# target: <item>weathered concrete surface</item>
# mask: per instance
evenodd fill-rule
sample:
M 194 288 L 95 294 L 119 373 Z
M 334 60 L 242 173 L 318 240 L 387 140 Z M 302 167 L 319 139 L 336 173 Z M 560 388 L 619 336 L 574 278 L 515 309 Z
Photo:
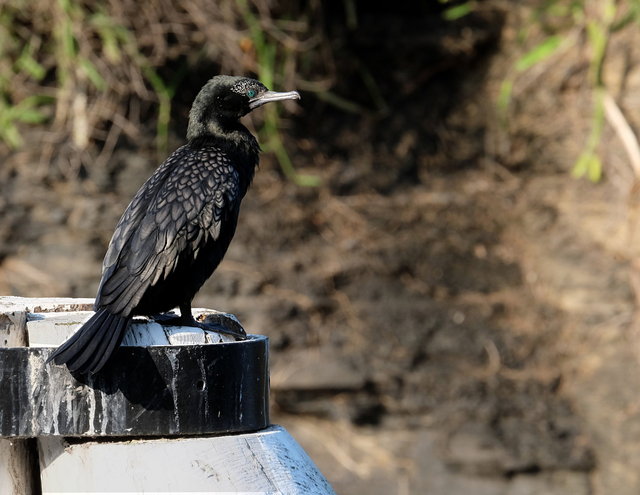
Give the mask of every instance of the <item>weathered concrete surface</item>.
M 37 476 L 33 468 L 32 457 L 33 453 L 28 441 L 24 439 L 14 439 L 0 438 L 0 494 L 15 495 L 20 495 L 28 493 L 35 493 L 36 488 L 35 483 Z M 0 311 L 0 351 L 12 347 L 23 346 L 27 344 L 26 321 L 27 312 L 15 307 L 4 307 L 0 301 L 0 306 L 4 311 Z M 0 409 L 0 416 L 4 413 Z
M 31 448 L 30 441 L 23 439 L 11 439 L 0 438 L 0 493 L 4 495 L 21 495 L 37 493 L 36 489 L 38 473 L 34 468 L 36 464 L 32 462 L 36 455 Z
M 132 493 L 152 492 L 171 493 L 200 492 L 266 493 L 330 495 L 335 492 L 295 440 L 281 427 L 273 426 L 257 433 L 214 437 L 173 439 L 133 440 L 126 442 L 87 442 L 71 444 L 58 437 L 39 439 L 42 473 L 42 493 L 80 492 L 85 493 L 125 492 Z
M 35 313 L 42 312 L 57 312 L 80 311 L 87 311 L 93 309 L 94 299 L 88 298 L 58 298 L 54 297 L 38 298 L 32 298 L 9 296 L 0 296 L 0 313 L 19 311 L 31 312 Z
M 7 437 L 32 437 L 46 435 L 81 436 L 129 436 L 206 434 L 257 430 L 268 426 L 268 383 L 267 338 L 253 335 L 251 340 L 231 343 L 191 346 L 123 347 L 117 350 L 112 361 L 101 372 L 93 376 L 71 375 L 65 367 L 45 362 L 53 349 L 31 348 L 0 349 L 0 435 Z
M 207 331 L 191 327 L 177 326 L 173 327 L 161 325 L 140 317 L 132 322 L 123 340 L 122 345 L 127 346 L 189 345 L 208 344 L 228 342 L 235 342 L 234 338 L 227 335 L 211 331 Z M 93 313 L 92 311 L 75 311 L 73 312 L 54 312 L 28 313 L 27 324 L 29 347 L 51 347 L 58 346 L 74 333 Z M 199 310 L 193 313 L 197 315 L 211 313 L 211 311 Z M 233 315 L 223 314 L 228 317 Z
M 116 351 L 113 358 L 101 372 L 93 376 L 71 375 L 66 367 L 45 363 L 53 349 L 71 335 L 91 314 L 92 299 L 87 299 L 1 297 L 0 302 L 0 335 L 15 348 L 0 350 L 0 437 L 32 437 L 44 435 L 81 436 L 128 436 L 209 434 L 258 430 L 268 426 L 268 349 L 266 337 L 254 335 L 241 342 L 222 334 L 186 327 L 164 327 L 144 319 L 136 320 L 129 329 L 123 346 Z M 195 310 L 195 315 L 217 313 L 211 310 Z

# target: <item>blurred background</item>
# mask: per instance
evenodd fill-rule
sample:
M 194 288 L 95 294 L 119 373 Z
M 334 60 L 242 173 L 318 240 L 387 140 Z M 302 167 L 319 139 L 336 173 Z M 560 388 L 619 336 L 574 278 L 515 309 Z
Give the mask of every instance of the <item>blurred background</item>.
M 114 225 L 139 186 L 184 138 L 189 106 L 202 85 L 216 73 L 256 76 L 274 90 L 300 90 L 301 102 L 268 106 L 245 119 L 263 146 L 261 167 L 244 204 L 237 235 L 225 261 L 197 297 L 196 305 L 236 313 L 249 330 L 270 336 L 272 359 L 272 420 L 286 427 L 307 451 L 340 494 L 517 495 L 637 494 L 640 489 L 640 384 L 637 311 L 640 270 L 638 233 L 640 198 L 640 0 L 310 1 L 109 0 L 0 1 L 0 295 L 94 297 L 102 261 Z

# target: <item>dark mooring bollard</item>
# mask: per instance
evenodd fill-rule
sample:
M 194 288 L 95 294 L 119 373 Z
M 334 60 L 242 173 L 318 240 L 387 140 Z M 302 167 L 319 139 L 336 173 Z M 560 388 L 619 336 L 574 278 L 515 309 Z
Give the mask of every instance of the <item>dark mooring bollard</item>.
M 99 373 L 93 376 L 71 375 L 65 367 L 45 363 L 54 348 L 75 331 L 90 314 L 92 299 L 36 299 L 0 297 L 0 494 L 75 492 L 233 492 L 300 494 L 330 494 L 335 492 L 299 445 L 282 427 L 269 425 L 268 341 L 265 336 L 255 335 L 240 343 L 221 335 L 185 327 L 166 328 L 144 321 L 134 322 L 115 358 Z

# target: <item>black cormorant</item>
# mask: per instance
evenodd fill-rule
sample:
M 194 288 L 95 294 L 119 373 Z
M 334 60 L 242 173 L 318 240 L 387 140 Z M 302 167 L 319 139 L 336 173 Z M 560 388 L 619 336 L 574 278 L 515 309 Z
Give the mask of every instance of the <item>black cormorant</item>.
M 209 80 L 196 97 L 190 111 L 186 144 L 175 151 L 141 187 L 118 222 L 103 262 L 103 271 L 95 302 L 95 314 L 71 337 L 55 350 L 50 359 L 57 364 L 66 364 L 69 370 L 84 373 L 95 373 L 103 367 L 120 343 L 134 315 L 156 316 L 179 306 L 181 315 L 172 319 L 171 324 L 203 327 L 207 325 L 195 321 L 191 312 L 191 303 L 195 295 L 221 261 L 235 232 L 241 202 L 252 180 L 259 158 L 259 146 L 255 138 L 238 120 L 243 116 L 267 102 L 301 98 L 297 92 L 272 92 L 258 81 L 249 78 L 220 75 Z

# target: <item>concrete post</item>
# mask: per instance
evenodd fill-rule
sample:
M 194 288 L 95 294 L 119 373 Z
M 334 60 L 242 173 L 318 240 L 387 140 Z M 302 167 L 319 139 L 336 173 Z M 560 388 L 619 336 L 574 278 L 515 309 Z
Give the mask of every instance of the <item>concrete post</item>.
M 49 354 L 90 316 L 91 299 L 35 299 L 0 297 L 0 363 L 0 494 L 81 492 L 86 493 L 135 492 L 333 494 L 332 488 L 298 444 L 283 428 L 268 424 L 268 341 L 264 336 L 254 335 L 240 343 L 218 334 L 185 327 L 164 328 L 148 321 L 135 321 L 112 362 L 96 376 L 72 376 L 65 367 L 45 364 Z

